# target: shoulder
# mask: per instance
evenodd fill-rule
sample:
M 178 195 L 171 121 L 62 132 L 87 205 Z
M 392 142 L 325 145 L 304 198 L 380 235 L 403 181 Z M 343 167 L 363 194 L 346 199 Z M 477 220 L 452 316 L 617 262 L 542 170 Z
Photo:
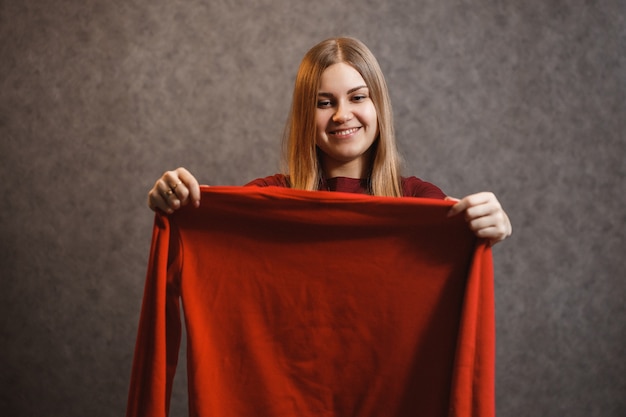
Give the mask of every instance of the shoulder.
M 285 175 L 281 174 L 277 174 L 262 178 L 258 178 L 244 185 L 247 186 L 256 186 L 261 187 L 276 186 L 281 187 L 290 188 L 289 178 Z
M 417 197 L 424 198 L 443 199 L 447 196 L 440 188 L 433 184 L 422 180 L 414 176 L 409 177 L 402 177 L 402 183 L 403 195 L 406 197 Z

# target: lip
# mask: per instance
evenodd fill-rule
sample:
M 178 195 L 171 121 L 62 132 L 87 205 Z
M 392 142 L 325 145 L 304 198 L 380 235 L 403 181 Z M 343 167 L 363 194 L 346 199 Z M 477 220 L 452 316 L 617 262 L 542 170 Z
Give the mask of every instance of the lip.
M 339 129 L 328 132 L 328 134 L 338 138 L 348 138 L 352 136 L 358 132 L 361 128 L 361 126 L 357 126 L 359 127 L 353 127 L 349 128 Z

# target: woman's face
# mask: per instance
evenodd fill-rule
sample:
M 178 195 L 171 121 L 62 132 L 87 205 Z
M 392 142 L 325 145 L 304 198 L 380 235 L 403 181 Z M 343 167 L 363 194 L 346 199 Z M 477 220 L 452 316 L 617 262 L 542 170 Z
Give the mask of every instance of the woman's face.
M 370 161 L 369 150 L 378 136 L 378 124 L 375 106 L 370 97 L 368 87 L 359 72 L 349 65 L 344 63 L 338 63 L 330 66 L 322 74 L 316 112 L 316 144 L 322 152 L 322 164 L 326 177 L 344 176 L 355 178 L 362 178 L 368 174 Z

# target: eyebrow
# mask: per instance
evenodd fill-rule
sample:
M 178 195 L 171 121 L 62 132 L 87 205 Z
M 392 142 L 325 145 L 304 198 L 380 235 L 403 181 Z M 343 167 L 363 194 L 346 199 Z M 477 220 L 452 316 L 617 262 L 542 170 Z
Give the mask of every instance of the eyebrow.
M 350 89 L 347 92 L 347 94 L 350 94 L 361 89 L 366 88 L 366 89 L 369 88 L 365 85 L 361 85 Z M 320 92 L 319 91 L 318 96 L 328 97 L 332 97 L 335 96 L 331 93 L 325 92 Z

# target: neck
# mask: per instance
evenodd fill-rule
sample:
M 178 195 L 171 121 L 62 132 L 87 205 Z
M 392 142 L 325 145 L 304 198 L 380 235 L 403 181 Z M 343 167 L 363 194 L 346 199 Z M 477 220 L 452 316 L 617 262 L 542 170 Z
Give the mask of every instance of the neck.
M 322 164 L 322 170 L 325 178 L 343 177 L 360 179 L 369 177 L 370 173 L 370 169 L 369 164 L 365 163 L 368 158 L 362 158 L 348 162 L 339 162 L 332 160 L 329 158 L 322 158 L 321 162 Z

